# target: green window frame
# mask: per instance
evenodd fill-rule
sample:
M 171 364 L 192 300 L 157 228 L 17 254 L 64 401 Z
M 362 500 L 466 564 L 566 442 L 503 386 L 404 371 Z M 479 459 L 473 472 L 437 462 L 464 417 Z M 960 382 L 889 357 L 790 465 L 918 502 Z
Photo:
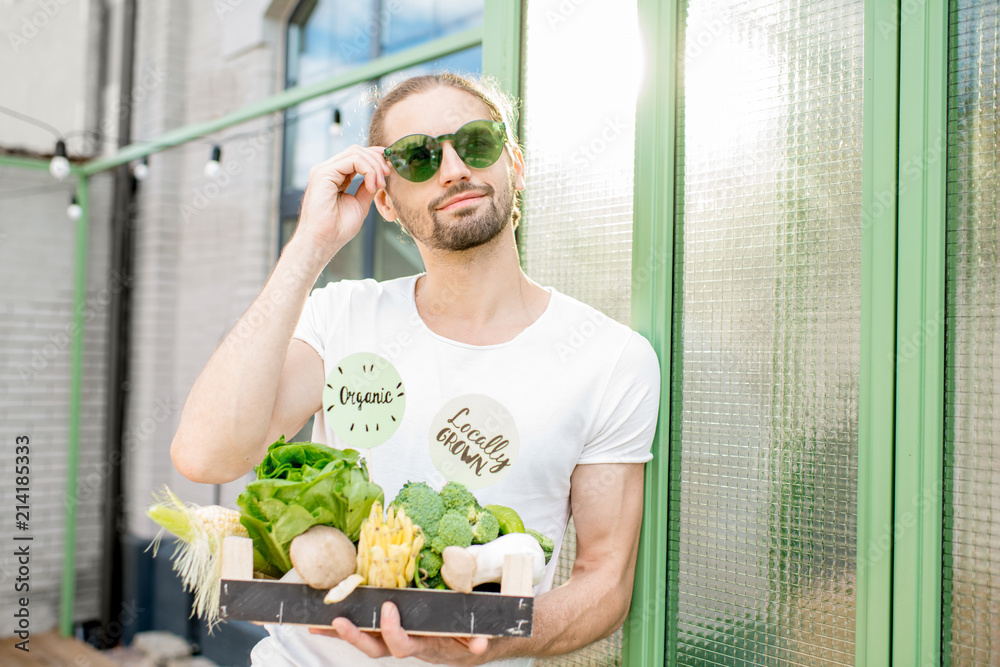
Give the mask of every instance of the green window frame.
M 947 3 L 866 0 L 865 12 L 862 276 L 858 488 L 856 666 L 936 664 L 940 662 L 943 413 L 944 405 L 944 325 L 929 327 L 944 312 L 945 220 L 945 154 L 947 87 Z M 646 469 L 645 510 L 630 620 L 626 621 L 623 666 L 665 665 L 664 632 L 676 617 L 667 547 L 670 488 L 670 425 L 675 407 L 670 397 L 675 192 L 677 103 L 677 50 L 682 0 L 638 0 L 640 23 L 646 34 L 648 76 L 637 105 L 632 285 L 632 323 L 659 351 L 664 387 L 653 460 Z M 896 351 L 917 339 L 919 352 L 902 365 Z M 906 166 L 919 165 L 919 177 Z
M 942 495 L 939 491 L 943 475 L 944 327 L 927 327 L 944 310 L 946 133 L 948 14 L 946 2 L 865 1 L 864 171 L 863 180 L 861 401 L 859 414 L 858 563 L 856 666 L 914 665 L 940 662 L 941 637 Z M 661 352 L 661 373 L 669 390 L 672 325 L 677 81 L 676 60 L 681 0 L 637 0 L 641 27 L 646 32 L 647 82 L 637 102 L 631 324 Z M 482 44 L 484 73 L 497 77 L 511 95 L 520 93 L 521 2 L 485 0 L 484 29 L 472 29 L 367 63 L 346 74 L 281 92 L 222 117 L 181 127 L 73 169 L 82 216 L 77 222 L 75 321 L 82 321 L 88 227 L 89 176 L 389 72 Z M 632 608 L 624 630 L 623 665 L 637 667 L 664 663 L 664 630 L 671 621 L 667 540 L 670 481 L 669 459 L 672 406 L 670 391 L 663 391 L 653 460 L 646 468 L 645 505 Z M 75 498 L 80 399 L 82 327 L 74 327 L 67 496 Z M 62 635 L 71 633 L 75 576 L 67 570 L 63 583 Z M 5 156 L 0 164 L 32 169 L 46 169 L 44 162 Z M 917 355 L 900 365 L 896 351 L 914 339 L 922 341 Z M 904 168 L 920 159 L 919 179 Z M 72 545 L 72 521 L 67 521 L 67 545 Z M 868 558 L 872 548 L 885 552 L 879 558 Z M 879 539 L 888 535 L 889 549 L 881 549 Z M 919 196 L 900 196 L 904 189 Z

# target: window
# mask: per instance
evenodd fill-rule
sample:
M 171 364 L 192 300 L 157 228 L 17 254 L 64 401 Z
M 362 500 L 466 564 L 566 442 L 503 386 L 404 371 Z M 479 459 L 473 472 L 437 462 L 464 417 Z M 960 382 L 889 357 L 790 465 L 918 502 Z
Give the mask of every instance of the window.
M 483 24 L 483 1 L 425 0 L 403 2 L 399 0 L 304 0 L 294 10 L 287 29 L 286 87 L 306 85 L 346 72 L 362 64 Z M 416 64 L 379 79 L 347 87 L 294 107 L 286 111 L 282 170 L 280 246 L 284 246 L 294 231 L 310 169 L 354 143 L 364 143 L 371 111 L 370 94 L 376 87 L 390 85 L 401 78 L 427 72 L 446 70 L 469 74 L 481 72 L 482 46 L 476 46 L 437 60 Z M 383 220 L 373 206 L 360 233 L 331 262 L 318 279 L 318 285 L 342 279 L 373 278 L 383 280 L 419 272 L 424 269 L 416 247 L 395 222 Z

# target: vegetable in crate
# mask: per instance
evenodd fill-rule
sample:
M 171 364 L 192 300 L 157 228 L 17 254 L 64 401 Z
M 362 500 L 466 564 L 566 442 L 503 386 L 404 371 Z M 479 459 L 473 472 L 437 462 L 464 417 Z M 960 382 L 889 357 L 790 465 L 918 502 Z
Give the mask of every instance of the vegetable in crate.
M 289 551 L 292 540 L 315 525 L 328 525 L 339 529 L 353 542 L 357 542 L 362 521 L 369 515 L 373 503 L 383 501 L 382 489 L 370 481 L 365 463 L 355 450 L 338 450 L 319 443 L 286 443 L 282 437 L 269 447 L 264 459 L 254 469 L 258 479 L 248 485 L 236 502 L 243 510 L 242 521 L 254 543 L 254 568 L 264 574 L 278 578 L 292 568 Z
M 498 505 L 482 507 L 468 488 L 458 482 L 447 482 L 439 493 L 424 482 L 407 482 L 389 506 L 405 509 L 406 513 L 424 532 L 427 542 L 418 559 L 416 583 L 418 587 L 445 588 L 446 584 L 440 573 L 444 551 L 450 547 L 466 547 L 494 542 L 501 534 L 526 532 L 521 519 L 513 509 Z M 539 543 L 544 547 L 542 540 L 547 540 L 550 555 L 553 542 L 538 533 Z
M 416 558 L 424 545 L 424 535 L 406 515 L 406 510 L 390 507 L 384 519 L 381 504 L 377 502 L 372 504 L 369 518 L 362 524 L 357 553 L 357 572 L 369 585 L 390 588 L 406 588 L 414 579 Z
M 240 512 L 220 506 L 200 506 L 182 501 L 165 486 L 163 493 L 153 498 L 157 502 L 147 510 L 147 515 L 162 527 L 152 542 L 155 557 L 164 530 L 168 530 L 180 539 L 174 552 L 172 567 L 181 577 L 185 590 L 194 592 L 195 596 L 192 615 L 196 614 L 207 622 L 210 633 L 219 620 L 219 582 L 221 578 L 221 547 L 223 539 L 228 536 L 248 537 L 248 532 L 240 522 Z
M 449 588 L 464 593 L 471 593 L 474 587 L 486 583 L 500 583 L 503 574 L 504 556 L 509 555 L 527 555 L 532 557 L 533 584 L 537 585 L 542 580 L 545 564 L 545 559 L 541 546 L 535 538 L 525 533 L 510 533 L 483 545 L 472 545 L 468 547 L 450 546 L 444 550 L 441 574 Z
M 443 487 L 440 494 L 447 510 L 454 510 L 465 514 L 473 532 L 473 543 L 482 544 L 496 539 L 500 532 L 500 525 L 497 517 L 489 511 L 481 507 L 471 492 L 462 484 L 455 482 L 448 482 Z
M 325 525 L 316 525 L 294 538 L 291 543 L 289 551 L 290 559 L 296 571 L 309 586 L 316 589 L 327 590 L 335 586 L 355 572 L 357 561 L 357 551 L 353 542 L 339 529 Z

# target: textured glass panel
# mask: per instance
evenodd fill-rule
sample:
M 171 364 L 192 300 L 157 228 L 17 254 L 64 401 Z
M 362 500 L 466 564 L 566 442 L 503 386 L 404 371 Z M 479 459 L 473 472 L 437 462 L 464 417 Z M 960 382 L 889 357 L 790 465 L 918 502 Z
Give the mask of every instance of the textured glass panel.
M 526 38 L 523 79 L 525 111 L 523 137 L 527 169 L 526 214 L 520 237 L 523 266 L 530 277 L 592 305 L 616 320 L 629 322 L 631 261 L 634 127 L 635 103 L 641 71 L 635 1 L 595 0 L 585 3 L 558 0 L 531 0 L 527 3 Z M 613 55 L 605 46 L 614 44 Z
M 859 0 L 692 0 L 688 5 L 684 32 L 679 135 L 674 320 L 672 435 L 669 555 L 670 573 L 668 659 L 678 665 L 854 665 L 861 244 L 863 37 L 863 3 Z
M 526 4 L 526 32 L 523 65 L 523 131 L 527 176 L 520 240 L 522 262 L 530 278 L 590 304 L 616 320 L 629 322 L 632 222 L 633 160 L 635 103 L 641 71 L 635 0 L 593 0 L 585 3 L 560 0 L 529 0 Z M 606 639 L 567 656 L 535 661 L 536 666 L 609 666 L 621 664 L 621 631 Z M 560 554 L 555 585 L 568 579 L 575 557 L 575 533 L 571 522 Z
M 944 502 L 942 640 L 944 665 L 985 666 L 1000 665 L 1000 168 L 1000 109 L 1000 9 L 995 1 L 965 0 L 951 3 L 949 47 L 947 218 L 947 283 Z

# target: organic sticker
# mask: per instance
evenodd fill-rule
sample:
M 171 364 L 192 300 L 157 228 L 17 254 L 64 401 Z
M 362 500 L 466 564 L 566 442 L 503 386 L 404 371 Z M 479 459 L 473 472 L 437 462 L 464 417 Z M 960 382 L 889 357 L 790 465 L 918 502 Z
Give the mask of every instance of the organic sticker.
M 519 445 L 518 433 L 513 417 L 506 408 L 494 399 L 484 395 L 468 394 L 451 400 L 439 411 L 432 421 L 429 436 L 430 453 L 434 465 L 446 479 L 463 483 L 470 489 L 479 489 L 495 484 L 506 475 L 517 458 Z
M 337 437 L 350 447 L 361 448 L 373 448 L 385 442 L 396 430 L 401 422 L 405 406 L 405 391 L 399 373 L 388 360 L 374 353 L 361 352 L 345 357 L 330 371 L 323 393 L 323 408 L 326 420 Z

